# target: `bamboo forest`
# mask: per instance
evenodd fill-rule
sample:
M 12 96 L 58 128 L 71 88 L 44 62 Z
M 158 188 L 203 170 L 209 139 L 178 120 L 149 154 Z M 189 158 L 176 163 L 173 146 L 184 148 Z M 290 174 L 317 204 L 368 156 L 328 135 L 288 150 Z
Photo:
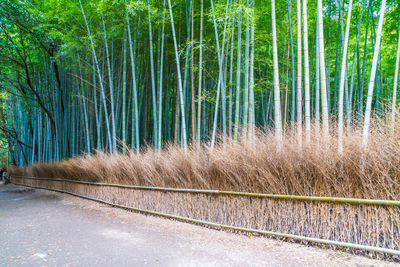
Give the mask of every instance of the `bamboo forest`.
M 228 138 L 238 139 L 254 134 L 255 129 L 274 129 L 280 140 L 285 131 L 295 128 L 299 135 L 310 139 L 312 128 L 322 128 L 321 136 L 327 136 L 333 128 L 341 144 L 345 127 L 363 128 L 366 143 L 372 118 L 394 117 L 396 108 L 399 60 L 399 22 L 400 8 L 397 1 L 350 0 L 320 1 L 256 1 L 248 0 L 122 1 L 115 0 L 41 1 L 3 0 L 0 6 L 1 65 L 0 70 L 2 143 L 7 144 L 9 162 L 16 165 L 27 165 L 34 162 L 63 160 L 85 153 L 90 154 L 97 150 L 112 153 L 130 148 L 138 152 L 143 148 L 151 146 L 159 150 L 169 143 L 178 144 L 184 148 L 197 143 L 208 143 L 212 146 Z
M 296 240 L 302 243 L 318 243 L 320 247 L 342 247 L 347 252 L 400 262 L 400 123 L 398 87 L 400 58 L 400 0 L 80 0 L 0 0 L 0 163 L 13 185 L 55 191 L 134 211 L 222 229 Z

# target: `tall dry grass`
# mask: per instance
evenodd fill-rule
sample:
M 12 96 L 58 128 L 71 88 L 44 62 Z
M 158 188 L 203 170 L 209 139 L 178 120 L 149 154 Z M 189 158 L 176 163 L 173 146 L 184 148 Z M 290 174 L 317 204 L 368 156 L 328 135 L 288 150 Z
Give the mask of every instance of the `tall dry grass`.
M 208 146 L 190 148 L 186 151 L 175 145 L 169 145 L 160 152 L 150 148 L 137 156 L 132 150 L 126 155 L 118 154 L 110 155 L 100 152 L 91 156 L 87 155 L 60 162 L 50 163 L 39 163 L 26 167 L 8 167 L 9 174 L 42 177 L 54 177 L 88 181 L 151 186 L 226 190 L 282 194 L 399 200 L 400 192 L 400 123 L 396 123 L 393 129 L 382 120 L 372 128 L 367 150 L 362 147 L 362 132 L 354 127 L 346 129 L 343 153 L 339 154 L 335 129 L 331 129 L 331 136 L 325 140 L 314 128 L 309 144 L 304 138 L 300 142 L 294 129 L 287 129 L 281 146 L 272 132 L 258 131 L 254 137 L 238 141 L 228 140 L 224 144 L 220 143 L 213 149 Z M 278 200 L 225 196 L 207 196 L 199 194 L 169 193 L 95 187 L 44 181 L 29 181 L 33 185 L 42 185 L 82 193 L 127 205 L 222 223 L 288 233 L 389 248 L 400 249 L 400 208 L 375 206 Z
M 90 181 L 140 185 L 230 190 L 254 192 L 302 195 L 387 199 L 398 199 L 400 192 L 400 124 L 396 124 L 392 134 L 390 126 L 382 123 L 379 127 L 375 127 L 371 131 L 369 144 L 366 150 L 361 147 L 362 135 L 360 130 L 347 129 L 344 141 L 344 149 L 342 155 L 337 152 L 337 139 L 334 133 L 328 140 L 324 140 L 321 133 L 316 134 L 314 129 L 309 145 L 303 137 L 301 147 L 296 133 L 289 129 L 286 133 L 281 147 L 271 132 L 258 131 L 253 139 L 237 141 L 229 140 L 224 144 L 219 144 L 212 150 L 208 145 L 200 149 L 190 148 L 186 151 L 175 145 L 168 145 L 160 152 L 150 148 L 137 156 L 132 150 L 126 155 L 118 154 L 110 155 L 100 152 L 95 155 L 85 155 L 64 161 L 51 163 L 38 163 L 22 168 L 8 167 L 8 173 L 42 177 L 55 177 Z

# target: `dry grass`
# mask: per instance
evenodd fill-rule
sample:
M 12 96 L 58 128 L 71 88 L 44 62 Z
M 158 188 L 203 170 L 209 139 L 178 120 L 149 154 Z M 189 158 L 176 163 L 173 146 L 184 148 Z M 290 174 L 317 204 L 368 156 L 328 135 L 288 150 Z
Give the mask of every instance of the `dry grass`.
M 160 153 L 151 148 L 138 156 L 132 151 L 127 155 L 118 154 L 110 155 L 100 152 L 93 156 L 83 156 L 64 161 L 52 163 L 38 163 L 28 167 L 17 168 L 8 167 L 8 173 L 42 177 L 55 177 L 82 180 L 139 185 L 194 188 L 218 189 L 255 192 L 304 195 L 346 197 L 388 199 L 398 199 L 400 191 L 400 124 L 395 128 L 394 135 L 384 130 L 373 130 L 367 151 L 360 146 L 362 137 L 360 131 L 348 131 L 345 138 L 343 155 L 337 153 L 337 138 L 318 142 L 314 135 L 309 145 L 303 140 L 303 147 L 299 146 L 296 134 L 287 133 L 281 150 L 273 134 L 258 132 L 254 140 L 244 140 L 237 142 L 230 140 L 224 145 L 219 145 L 213 149 L 207 146 L 200 150 L 191 148 L 186 152 L 178 146 L 169 145 Z
M 168 145 L 161 153 L 149 148 L 138 156 L 132 151 L 127 155 L 118 154 L 110 155 L 99 152 L 93 156 L 83 156 L 53 164 L 41 163 L 21 168 L 11 167 L 7 170 L 10 174 L 43 177 L 55 177 L 89 181 L 168 187 L 214 189 L 268 193 L 398 200 L 400 195 L 400 123 L 396 124 L 393 131 L 383 121 L 371 130 L 369 146 L 366 150 L 361 147 L 362 135 L 360 130 L 346 129 L 343 154 L 338 154 L 335 130 L 332 130 L 330 140 L 325 140 L 314 130 L 309 145 L 304 138 L 301 147 L 294 131 L 289 129 L 285 135 L 283 145 L 279 146 L 273 134 L 259 131 L 252 140 L 248 139 L 238 142 L 231 140 L 212 149 L 206 146 L 201 149 L 191 148 L 186 151 L 174 145 Z M 26 180 L 33 185 L 49 186 L 105 199 L 127 205 L 222 223 L 268 230 L 396 249 L 400 249 L 400 207 L 389 207 L 309 202 L 225 196 L 210 196 L 198 194 L 168 193 L 77 185 L 64 182 L 34 181 Z

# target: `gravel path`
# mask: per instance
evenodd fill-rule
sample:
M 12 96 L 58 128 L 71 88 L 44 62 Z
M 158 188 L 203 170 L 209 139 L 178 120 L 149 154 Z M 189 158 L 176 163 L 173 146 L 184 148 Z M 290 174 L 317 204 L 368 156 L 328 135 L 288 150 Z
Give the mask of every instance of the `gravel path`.
M 190 224 L 130 212 L 89 201 L 62 194 L 10 185 L 0 185 L 0 266 L 200 266 L 396 266 L 400 266 L 395 264 L 352 255 L 342 252 L 308 247 L 303 245 L 264 238 L 239 235 L 210 229 Z

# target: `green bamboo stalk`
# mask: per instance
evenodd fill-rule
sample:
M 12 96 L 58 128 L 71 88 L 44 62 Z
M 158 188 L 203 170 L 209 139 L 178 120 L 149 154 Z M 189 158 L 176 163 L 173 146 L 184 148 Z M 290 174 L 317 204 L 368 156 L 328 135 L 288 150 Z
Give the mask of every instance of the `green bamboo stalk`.
M 178 78 L 179 100 L 180 98 L 180 107 L 182 122 L 182 130 L 183 144 L 185 151 L 187 147 L 186 127 L 185 116 L 185 110 L 183 92 L 182 82 L 181 75 L 180 63 L 178 49 L 174 23 L 172 9 L 171 0 L 168 0 L 170 15 L 173 38 L 173 39 L 175 50 L 175 57 L 177 70 Z
M 242 13 L 241 0 L 239 0 L 239 5 L 238 32 L 237 53 L 237 64 L 236 85 L 236 89 L 235 110 L 235 119 L 234 136 L 234 140 L 238 139 L 239 126 L 240 106 L 241 81 L 241 46 L 242 24 Z
M 243 102 L 243 136 L 245 137 L 247 136 L 248 124 L 249 101 L 249 68 L 250 62 L 249 64 L 250 42 L 250 31 L 249 14 L 246 14 L 245 29 L 245 42 L 244 73 L 244 81 Z M 249 8 L 249 0 L 246 0 L 246 8 Z
M 213 15 L 213 20 L 215 36 L 216 40 L 217 52 L 219 64 L 219 74 L 217 90 L 217 94 L 215 106 L 215 110 L 213 124 L 213 129 L 211 143 L 211 148 L 213 148 L 214 147 L 217 129 L 217 122 L 219 106 L 219 100 L 221 89 L 224 90 L 223 75 L 223 64 L 225 49 L 225 42 L 227 23 L 228 14 L 229 6 L 229 0 L 227 0 L 226 7 L 224 23 L 223 39 L 222 44 L 222 49 L 220 49 L 219 39 L 218 35 L 218 31 L 216 21 L 215 15 Z M 211 6 L 213 14 L 214 14 L 214 9 L 213 0 L 211 0 Z
M 301 11 L 301 0 L 297 0 L 297 133 L 299 145 L 301 146 L 302 138 L 302 31 L 301 29 L 302 25 L 301 20 L 302 22 Z
M 133 92 L 132 93 L 133 97 L 132 106 L 133 106 L 132 111 L 132 126 L 135 130 L 135 135 L 132 130 L 131 137 L 132 141 L 131 142 L 132 147 L 133 145 L 133 140 L 135 140 L 136 144 L 135 143 L 136 153 L 138 154 L 140 150 L 139 139 L 139 122 L 138 107 L 137 86 L 136 80 L 135 61 L 134 53 L 132 45 L 132 40 L 131 36 L 130 23 L 127 7 L 125 7 L 125 14 L 127 25 L 128 37 L 131 63 L 132 77 Z M 125 6 L 126 4 L 126 0 L 125 1 Z
M 274 76 L 273 74 L 274 80 L 274 116 L 275 134 L 279 143 L 283 142 L 282 141 L 282 131 L 281 112 L 280 95 L 279 80 L 278 57 L 277 38 L 276 27 L 275 4 L 275 0 L 271 0 L 271 12 L 272 28 L 273 50 Z
M 255 112 L 254 93 L 254 89 L 255 85 L 254 80 L 254 52 L 255 46 L 254 42 L 255 36 L 255 27 L 254 6 L 254 0 L 252 0 L 251 3 L 251 9 L 250 40 L 250 65 L 249 92 L 249 130 L 251 138 L 253 138 L 255 133 Z
M 319 46 L 318 37 L 316 37 L 316 44 L 315 42 L 316 50 L 316 56 L 315 54 L 316 60 L 316 67 L 315 74 L 316 78 L 315 97 L 315 130 L 316 134 L 319 134 L 320 130 L 320 81 L 320 77 L 319 58 L 320 54 L 319 53 Z M 317 20 L 316 31 L 316 36 L 318 36 L 318 30 L 319 32 L 318 23 L 318 15 L 316 19 Z
M 391 117 L 391 123 L 392 131 L 394 130 L 395 122 L 395 118 L 397 110 L 396 107 L 397 94 L 398 80 L 399 65 L 400 57 L 400 29 L 398 29 L 398 38 L 397 53 L 396 58 L 395 73 L 394 77 L 393 94 L 392 98 Z M 398 21 L 399 23 L 399 18 Z
M 123 46 L 123 75 L 122 80 L 123 78 L 122 85 L 122 140 L 123 144 L 122 149 L 123 154 L 126 154 L 126 143 L 127 139 L 126 132 L 127 125 L 126 114 L 126 94 L 127 82 L 126 78 L 127 74 L 127 55 L 126 57 L 127 51 L 127 31 L 125 26 L 124 25 Z
M 158 141 L 158 131 L 157 129 L 158 125 L 157 118 L 158 120 L 157 111 L 157 98 L 156 94 L 155 73 L 154 69 L 153 48 L 153 39 L 152 30 L 151 15 L 150 0 L 148 0 L 148 16 L 149 38 L 149 43 L 150 49 L 149 47 L 150 52 L 151 78 L 152 97 L 153 111 L 153 142 L 156 147 L 159 142 Z
M 305 98 L 305 115 L 306 137 L 306 141 L 308 145 L 310 141 L 311 131 L 311 118 L 310 95 L 310 88 L 309 59 L 308 36 L 308 30 L 307 7 L 307 0 L 303 0 L 303 27 L 304 39 L 303 37 L 304 43 L 304 78 Z
M 375 48 L 373 58 L 371 73 L 368 90 L 366 109 L 364 117 L 363 140 L 363 147 L 366 148 L 368 143 L 370 123 L 373 92 L 375 83 L 376 71 L 379 56 L 380 52 L 381 37 L 383 24 L 384 16 L 386 5 L 386 0 L 382 0 L 382 3 L 380 13 L 377 36 L 376 37 Z
M 199 86 L 198 93 L 198 103 L 197 122 L 197 143 L 200 144 L 201 136 L 201 118 L 202 90 L 202 81 L 203 61 L 203 10 L 204 6 L 203 0 L 201 0 L 200 3 L 201 7 L 200 16 L 200 31 L 199 52 L 199 69 L 198 88 Z
M 161 57 L 159 69 L 160 73 L 159 80 L 159 87 L 158 108 L 158 149 L 161 150 L 162 146 L 162 108 L 163 78 L 164 55 L 164 46 L 165 32 L 164 34 L 165 26 L 165 10 L 166 0 L 164 0 L 163 3 L 163 17 L 161 39 L 161 49 L 160 51 Z
M 114 154 L 117 150 L 116 139 L 117 141 L 116 132 L 116 121 L 115 117 L 114 98 L 114 88 L 113 84 L 114 84 L 111 67 L 111 63 L 108 46 L 107 35 L 106 28 L 103 16 L 103 14 L 101 15 L 102 21 L 105 47 L 107 66 L 109 80 L 110 100 L 111 108 L 110 106 L 111 120 L 112 140 L 112 150 L 110 149 Z
M 362 6 L 361 14 L 357 28 L 357 33 L 355 47 L 353 55 L 353 60 L 351 76 L 350 89 L 350 94 L 349 98 L 350 100 L 350 104 L 349 111 L 347 115 L 348 119 L 348 126 L 350 126 L 352 119 L 351 113 L 352 111 L 352 103 L 354 88 L 354 78 L 356 61 L 357 58 L 358 74 L 358 82 L 359 80 L 359 74 L 360 76 L 359 67 L 359 38 L 362 21 L 365 8 L 366 4 L 366 0 L 364 0 Z
M 291 117 L 291 121 L 293 122 L 295 121 L 296 101 L 295 103 L 296 95 L 296 89 L 295 91 L 296 85 L 295 87 L 296 82 L 295 63 L 294 47 L 293 42 L 294 44 L 293 35 L 292 25 L 291 10 L 291 0 L 288 0 L 288 11 L 289 29 L 290 39 L 291 59 L 291 72 L 292 92 L 292 103 L 291 108 L 292 106 Z
M 352 6 L 352 0 L 350 0 L 348 8 L 348 14 L 346 26 L 346 30 L 344 42 L 344 46 L 342 56 L 342 62 L 340 79 L 339 98 L 338 131 L 338 152 L 341 153 L 343 152 L 343 141 L 344 121 L 344 112 L 343 110 L 344 94 L 345 76 L 347 76 L 346 68 L 347 68 L 348 45 L 349 39 L 349 34 L 351 18 Z
M 195 93 L 194 82 L 195 84 L 194 77 L 194 0 L 192 0 L 191 3 L 191 48 L 190 46 L 191 54 L 191 120 L 192 140 L 192 145 L 194 146 L 196 142 L 196 135 L 195 130 L 196 132 L 195 123 L 195 103 L 194 99 Z
M 233 76 L 234 60 L 233 62 L 234 54 L 234 40 L 235 24 L 235 20 L 233 19 L 231 27 L 232 31 L 231 35 L 231 39 L 230 58 L 230 62 L 229 81 L 229 90 L 228 117 L 229 127 L 228 125 L 229 131 L 229 137 L 233 138 L 232 137 L 232 133 L 233 119 L 232 115 L 233 111 L 232 110 L 233 106 L 232 108 L 233 101 L 232 103 L 234 87 L 233 84 Z
M 319 41 L 320 63 L 321 85 L 321 92 L 322 108 L 323 130 L 323 135 L 326 140 L 329 136 L 329 121 L 327 91 L 326 71 L 325 68 L 325 51 L 324 40 L 323 23 L 322 4 L 322 0 L 318 0 L 318 7 L 317 5 L 318 13 L 318 28 L 319 35 L 318 37 Z

